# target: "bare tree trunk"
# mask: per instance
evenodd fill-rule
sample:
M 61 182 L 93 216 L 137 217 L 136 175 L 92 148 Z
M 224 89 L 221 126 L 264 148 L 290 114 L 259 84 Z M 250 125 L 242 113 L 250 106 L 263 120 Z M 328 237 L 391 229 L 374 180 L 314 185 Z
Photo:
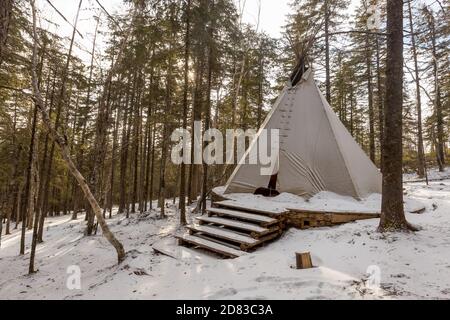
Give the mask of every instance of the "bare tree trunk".
M 138 172 L 139 168 L 139 151 L 140 153 L 139 146 L 140 146 L 139 142 L 139 138 L 141 133 L 140 126 L 141 122 L 140 111 L 140 95 L 141 94 L 137 93 L 135 100 L 133 104 L 134 111 L 133 132 L 133 170 L 134 168 L 133 177 L 133 185 L 131 201 L 131 213 L 136 213 L 137 212 L 136 208 L 136 204 L 138 200 L 138 182 L 139 176 Z M 136 80 L 136 90 L 139 91 L 141 79 L 141 75 L 140 73 Z
M 153 136 L 152 147 L 151 160 L 150 177 L 149 196 L 150 203 L 149 204 L 149 209 L 152 210 L 153 208 L 153 204 L 154 186 L 154 182 L 155 162 L 155 152 L 156 124 L 154 124 L 153 127 Z
M 22 227 L 21 231 L 20 252 L 22 256 L 25 252 L 25 235 L 27 227 L 27 222 L 30 215 L 33 214 L 34 206 L 33 207 L 34 200 L 34 196 L 33 191 L 34 189 L 32 176 L 34 171 L 36 152 L 35 144 L 37 143 L 36 138 L 36 130 L 38 118 L 38 107 L 34 106 L 33 117 L 31 131 L 30 144 L 29 149 L 27 174 L 25 188 L 25 199 L 28 203 L 27 204 L 27 210 L 22 210 Z M 38 81 L 36 78 L 36 83 Z
M 34 211 L 34 224 L 33 228 L 31 248 L 30 254 L 29 271 L 29 275 L 35 272 L 34 266 L 35 260 L 36 248 L 37 244 L 39 219 L 40 212 L 39 210 L 34 210 L 34 205 L 37 201 L 37 193 L 34 187 L 32 192 L 30 192 L 29 210 L 33 215 L 33 209 Z M 33 161 L 34 163 L 33 168 L 34 186 L 38 186 L 40 185 L 39 180 L 38 161 L 37 157 L 38 151 L 38 144 L 36 143 L 34 147 L 33 154 L 34 152 Z
M 23 185 L 24 184 L 20 183 L 17 190 L 17 202 L 15 203 L 16 209 L 15 225 L 15 229 L 19 228 L 18 227 L 18 224 L 21 219 L 20 208 L 22 200 L 23 189 Z
M 13 4 L 13 0 L 0 0 L 0 67 L 4 59 L 6 43 L 8 35 L 11 16 Z
M 127 172 L 128 151 L 129 129 L 128 119 L 129 111 L 129 85 L 127 85 L 126 92 L 126 98 L 124 110 L 123 125 L 121 142 L 120 161 L 120 173 L 119 190 L 120 194 L 119 201 L 119 213 L 125 213 L 126 208 L 127 194 L 127 184 L 126 186 Z
M 258 56 L 258 69 L 259 73 L 258 86 L 258 94 L 257 115 L 257 128 L 259 129 L 261 125 L 263 120 L 262 118 L 262 114 L 264 99 L 263 101 L 264 94 L 263 90 L 264 72 L 263 45 L 263 41 L 261 38 L 261 44 Z
M 329 27 L 330 13 L 330 9 L 329 0 L 324 0 L 325 18 L 324 24 L 325 32 L 325 55 L 326 87 L 326 98 L 328 102 L 331 102 L 331 96 L 330 63 L 330 59 L 329 38 Z
M 436 34 L 435 20 L 432 12 L 429 12 L 427 8 L 428 20 L 431 33 L 432 52 L 433 62 L 434 85 L 435 93 L 435 98 L 434 102 L 436 118 L 436 125 L 437 133 L 436 137 L 437 143 L 436 157 L 440 172 L 444 172 L 445 160 L 445 154 L 444 145 L 445 141 L 444 132 L 444 122 L 442 106 L 440 94 L 441 90 L 439 83 L 439 78 L 438 74 L 439 70 L 437 53 Z
M 162 138 L 161 154 L 160 175 L 159 196 L 158 205 L 160 208 L 160 218 L 165 218 L 166 183 L 166 173 L 167 159 L 169 147 L 168 142 L 170 134 L 171 125 L 172 103 L 173 69 L 173 62 L 172 57 L 173 56 L 169 55 L 168 62 L 168 69 L 166 79 L 166 98 L 165 96 L 166 111 L 164 116 Z M 171 32 L 169 48 L 169 53 L 172 49 L 173 45 L 174 31 L 172 30 Z M 175 14 L 171 13 L 171 26 L 174 27 L 174 15 Z
M 71 40 L 68 53 L 62 75 L 61 86 L 56 104 L 57 104 L 56 109 L 55 129 L 57 132 L 60 126 L 62 108 L 63 104 L 67 101 L 65 96 L 70 64 L 76 31 L 80 9 L 82 4 L 82 0 L 80 0 L 78 7 L 76 16 L 75 21 L 72 32 Z M 49 190 L 50 185 L 50 181 L 52 177 L 52 172 L 54 157 L 55 146 L 55 142 L 53 140 L 52 142 L 49 155 L 48 162 L 45 169 L 45 174 L 42 178 L 44 179 L 43 186 L 44 186 L 43 190 Z M 40 223 L 38 231 L 38 242 L 42 242 L 45 216 L 47 215 L 50 192 L 44 192 L 42 202 L 41 210 Z
M 384 138 L 383 139 L 384 133 L 384 112 L 383 95 L 381 75 L 380 57 L 380 53 L 379 34 L 376 37 L 376 49 L 377 71 L 377 93 L 378 97 L 377 98 L 378 110 L 379 132 L 380 156 L 380 169 L 383 173 L 383 152 L 384 148 L 383 144 Z
M 205 122 L 205 131 L 210 130 L 211 104 L 211 95 L 213 63 L 213 48 L 214 20 L 212 16 L 214 12 L 214 0 L 209 0 L 209 16 L 210 24 L 208 32 L 208 70 L 206 99 Z M 203 215 L 206 211 L 207 204 L 208 184 L 208 164 L 203 160 L 203 176 L 202 187 L 201 208 Z
M 147 113 L 147 128 L 148 132 L 147 141 L 147 148 L 145 176 L 144 197 L 144 212 L 146 212 L 148 208 L 148 202 L 150 198 L 150 205 L 152 200 L 150 193 L 149 195 L 150 189 L 150 175 L 153 175 L 153 168 L 150 167 L 153 163 L 152 155 L 154 154 L 154 132 L 152 123 L 153 109 L 153 104 L 152 106 L 153 101 L 152 97 L 153 89 L 153 83 L 154 79 L 153 74 L 153 68 L 152 66 L 150 74 L 149 95 L 150 99 L 148 108 Z M 150 207 L 151 210 L 151 204 Z
M 421 95 L 419 72 L 417 55 L 416 44 L 416 36 L 414 32 L 414 27 L 412 14 L 411 3 L 412 2 L 408 1 L 408 8 L 410 29 L 411 39 L 411 47 L 413 55 L 415 76 L 416 92 L 416 99 L 417 121 L 417 137 L 418 159 L 418 164 L 417 171 L 419 178 L 423 178 L 425 174 L 425 165 L 424 146 L 423 139 L 422 118 Z
M 370 153 L 369 151 L 371 161 L 375 163 L 375 135 L 374 118 L 373 97 L 372 74 L 372 55 L 370 47 L 369 39 L 369 35 L 366 35 L 366 56 L 367 78 L 368 101 L 369 121 L 369 147 Z
M 94 152 L 91 185 L 94 191 L 94 194 L 100 194 L 101 179 L 100 178 L 103 167 L 103 162 L 106 156 L 107 150 L 107 142 L 109 117 L 111 112 L 110 108 L 110 104 L 108 104 L 108 97 L 110 93 L 110 89 L 113 78 L 119 66 L 126 46 L 128 42 L 127 41 L 133 27 L 137 10 L 135 5 L 132 15 L 131 22 L 121 42 L 115 61 L 113 59 L 111 67 L 106 77 L 99 103 L 98 118 L 97 116 L 96 126 L 95 145 L 98 149 Z M 88 222 L 88 226 L 86 231 L 88 235 L 92 232 L 92 216 Z
M 194 146 L 196 137 L 195 136 L 194 130 L 192 130 L 191 137 L 191 155 L 192 163 L 189 167 L 188 186 L 187 195 L 188 193 L 188 204 L 190 204 L 197 199 L 198 195 L 198 180 L 200 168 L 200 165 L 193 163 L 194 155 Z M 202 98 L 201 92 L 201 88 L 203 84 L 204 64 L 203 58 L 201 61 L 197 61 L 198 64 L 196 72 L 196 77 L 194 93 L 193 104 L 192 129 L 194 127 L 194 123 L 201 120 Z
M 110 186 L 108 203 L 109 211 L 109 218 L 113 217 L 112 216 L 112 210 L 114 201 L 114 189 L 115 179 L 116 157 L 116 152 L 118 141 L 117 143 L 118 137 L 118 133 L 121 116 L 121 109 L 118 105 L 117 107 L 116 116 L 116 120 L 114 128 L 113 136 L 112 155 L 111 163 L 110 180 Z M 120 104 L 121 97 L 119 97 L 119 102 Z
M 184 64 L 184 80 L 183 103 L 183 114 L 182 125 L 184 129 L 187 129 L 188 105 L 189 75 L 189 61 L 190 39 L 190 12 L 191 0 L 188 0 L 186 6 L 186 28 L 185 41 Z M 179 197 L 180 219 L 180 225 L 187 225 L 186 216 L 186 165 L 183 160 L 180 169 L 180 182 Z
M 384 151 L 383 155 L 384 161 L 382 203 L 381 216 L 379 228 L 380 232 L 393 231 L 405 231 L 410 229 L 405 217 L 403 205 L 402 148 L 402 144 L 403 90 L 403 2 L 395 0 L 387 0 L 387 44 L 385 113 L 389 115 L 385 120 L 385 128 Z
M 33 35 L 34 39 L 32 65 L 31 71 L 32 77 L 33 95 L 36 105 L 39 109 L 44 123 L 52 138 L 59 147 L 60 147 L 62 156 L 67 165 L 69 170 L 76 179 L 84 193 L 102 229 L 103 234 L 106 238 L 116 250 L 119 264 L 125 259 L 125 251 L 122 245 L 110 230 L 105 220 L 102 215 L 101 209 L 97 201 L 93 195 L 85 179 L 80 172 L 79 172 L 71 158 L 69 149 L 66 138 L 56 131 L 51 122 L 51 120 L 46 109 L 39 89 L 36 70 L 37 68 L 37 41 L 38 37 L 37 32 L 37 24 L 35 4 L 35 0 L 31 1 L 33 20 Z
M 10 225 L 11 219 L 15 219 L 17 226 L 18 214 L 18 207 L 17 205 L 21 187 L 20 186 L 20 182 L 18 181 L 19 175 L 19 161 L 22 151 L 22 147 L 20 143 L 19 143 L 15 152 L 12 180 L 10 183 L 13 194 L 11 204 L 11 210 L 9 211 L 9 215 L 7 219 L 5 234 L 10 234 Z M 17 105 L 15 102 L 14 109 L 13 128 L 12 145 L 16 145 L 16 138 L 17 116 Z

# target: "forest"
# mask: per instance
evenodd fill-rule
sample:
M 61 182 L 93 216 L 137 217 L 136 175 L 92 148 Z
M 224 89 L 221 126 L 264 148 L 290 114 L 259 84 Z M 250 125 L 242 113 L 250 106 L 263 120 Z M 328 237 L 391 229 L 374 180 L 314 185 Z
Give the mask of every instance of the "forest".
M 20 233 L 20 245 L 16 249 L 19 255 L 30 255 L 29 272 L 34 274 L 36 249 L 46 241 L 46 220 L 53 217 L 66 216 L 73 220 L 83 219 L 84 237 L 92 237 L 101 232 L 115 248 L 119 262 L 125 259 L 126 251 L 107 224 L 116 213 L 127 218 L 155 211 L 160 219 L 165 220 L 167 209 L 177 203 L 176 218 L 181 226 L 186 225 L 191 216 L 206 211 L 211 189 L 226 184 L 236 165 L 173 164 L 171 133 L 178 128 L 193 129 L 194 122 L 201 121 L 203 132 L 213 127 L 223 132 L 230 128 L 260 128 L 299 60 L 305 58 L 312 67 L 320 89 L 345 127 L 381 172 L 415 174 L 419 180 L 428 181 L 431 169 L 444 172 L 450 160 L 450 66 L 449 49 L 450 37 L 449 2 L 442 0 L 405 0 L 401 10 L 403 15 L 401 76 L 403 80 L 399 95 L 392 90 L 395 85 L 389 77 L 394 61 L 389 50 L 389 1 L 353 0 L 291 0 L 281 36 L 276 39 L 260 27 L 261 19 L 256 11 L 256 24 L 244 22 L 245 0 L 124 0 L 119 10 L 111 10 L 99 0 L 71 0 L 77 9 L 74 16 L 66 16 L 57 8 L 67 4 L 54 0 L 0 0 L 0 239 L 16 231 Z M 43 6 L 70 28 L 71 37 L 61 37 Z M 79 15 L 82 10 L 90 14 L 90 36 L 78 30 Z M 390 157 L 393 152 L 400 156 L 400 172 Z M 396 99 L 398 108 L 394 110 L 387 105 Z M 25 235 L 32 232 L 31 243 Z M 351 1 L 354 12 L 348 10 Z M 90 47 L 83 45 L 88 38 Z

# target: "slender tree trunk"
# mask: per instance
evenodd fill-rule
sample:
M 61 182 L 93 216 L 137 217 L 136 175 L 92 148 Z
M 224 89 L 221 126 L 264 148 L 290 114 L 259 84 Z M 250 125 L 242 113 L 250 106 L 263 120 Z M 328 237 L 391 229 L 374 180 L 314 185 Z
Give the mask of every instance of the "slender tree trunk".
M 129 84 L 128 84 L 126 93 L 125 110 L 124 109 L 123 125 L 121 142 L 120 161 L 120 175 L 119 190 L 120 194 L 119 201 L 119 213 L 125 213 L 126 209 L 127 196 L 127 186 L 126 182 L 127 176 L 128 147 L 129 127 L 128 121 L 129 109 Z
M 85 179 L 76 167 L 71 157 L 68 145 L 66 139 L 61 134 L 57 132 L 52 124 L 48 113 L 46 109 L 39 89 L 36 68 L 37 70 L 37 41 L 38 37 L 37 32 L 37 22 L 35 4 L 35 0 L 31 0 L 33 20 L 33 32 L 34 42 L 33 49 L 32 66 L 31 70 L 32 78 L 33 95 L 36 105 L 39 109 L 44 123 L 52 138 L 59 147 L 60 147 L 62 156 L 68 168 L 79 184 L 83 191 L 102 229 L 103 234 L 115 249 L 117 253 L 118 263 L 122 262 L 125 258 L 125 251 L 122 245 L 110 230 L 105 220 L 102 215 L 101 209 L 91 191 Z
M 264 67 L 263 48 L 264 48 L 263 44 L 263 40 L 261 39 L 260 51 L 258 55 L 258 67 L 259 71 L 258 84 L 258 95 L 257 116 L 257 128 L 261 128 L 260 127 L 262 123 L 262 115 L 264 99 L 263 85 L 264 79 Z
M 19 223 L 21 219 L 20 208 L 22 200 L 23 189 L 23 185 L 24 184 L 20 183 L 17 190 L 17 201 L 15 204 L 16 210 L 15 225 L 15 229 L 19 228 L 18 227 L 18 223 Z
M 417 138 L 418 160 L 418 165 L 417 170 L 419 178 L 423 178 L 425 174 L 425 165 L 424 146 L 423 139 L 422 118 L 421 95 L 420 87 L 420 83 L 418 62 L 416 46 L 416 38 L 412 14 L 411 2 L 409 0 L 407 3 L 408 7 L 409 21 L 410 26 L 411 42 L 411 47 L 413 56 L 414 64 L 415 79 L 416 91 L 416 99 L 417 121 Z
M 94 194 L 100 195 L 101 183 L 101 174 L 103 170 L 103 162 L 106 156 L 109 118 L 111 113 L 111 107 L 108 103 L 111 85 L 114 76 L 120 65 L 125 48 L 128 42 L 128 38 L 133 28 L 137 10 L 135 5 L 132 15 L 131 23 L 125 32 L 124 37 L 121 41 L 117 55 L 112 61 L 110 70 L 107 74 L 99 102 L 99 106 L 98 115 L 96 123 L 95 146 L 97 147 L 93 157 L 93 164 L 91 184 Z M 92 228 L 93 224 L 92 215 L 89 218 L 86 232 L 89 236 L 92 232 Z
M 19 143 L 15 151 L 14 155 L 13 176 L 12 174 L 11 188 L 13 192 L 12 200 L 10 205 L 11 207 L 9 217 L 7 217 L 7 221 L 5 233 L 10 235 L 10 225 L 11 219 L 15 219 L 17 226 L 18 216 L 18 207 L 17 205 L 20 192 L 20 183 L 18 180 L 20 172 L 19 171 L 19 163 L 20 165 L 19 159 L 21 158 L 22 148 L 21 144 Z M 14 112 L 12 138 L 12 145 L 16 146 L 16 138 L 17 116 L 17 102 L 14 105 Z
M 436 118 L 436 125 L 437 133 L 436 137 L 437 143 L 437 147 L 436 154 L 439 171 L 442 172 L 444 171 L 445 161 L 445 150 L 444 146 L 445 142 L 444 131 L 444 122 L 442 106 L 440 94 L 441 88 L 440 88 L 438 75 L 439 73 L 439 69 L 437 53 L 436 34 L 435 20 L 432 12 L 428 12 L 429 18 L 429 24 L 431 33 L 431 37 L 433 66 L 434 82 L 435 100 L 434 102 Z
M 372 57 L 369 40 L 369 35 L 366 35 L 366 56 L 367 78 L 368 101 L 369 121 L 369 143 L 370 157 L 371 161 L 375 163 L 375 135 L 374 118 L 373 97 L 372 74 Z
M 56 110 L 55 129 L 57 132 L 60 126 L 62 108 L 63 104 L 68 100 L 66 96 L 66 87 L 68 78 L 70 62 L 71 61 L 74 42 L 80 9 L 82 4 L 82 0 L 80 0 L 78 7 L 74 25 L 72 32 L 72 35 L 68 53 L 62 75 L 61 86 L 58 98 L 56 102 L 57 105 Z M 55 147 L 55 141 L 53 140 L 51 144 L 48 163 L 45 170 L 45 175 L 43 176 L 44 182 L 43 184 L 44 186 L 43 190 L 50 190 L 50 181 L 52 177 L 52 173 L 54 157 Z M 41 218 L 40 225 L 38 229 L 38 242 L 42 242 L 43 240 L 44 219 L 47 214 L 48 210 L 48 205 L 50 193 L 45 191 L 44 194 L 41 212 Z
M 151 162 L 150 177 L 149 196 L 149 201 L 150 201 L 149 205 L 149 209 L 152 210 L 153 208 L 153 200 L 154 180 L 154 174 L 155 170 L 154 166 L 155 162 L 155 148 L 156 124 L 154 124 L 153 127 L 153 135 L 151 153 Z
M 5 49 L 8 36 L 11 17 L 13 5 L 13 0 L 0 0 L 0 67 L 4 59 L 5 53 Z
M 324 0 L 325 19 L 324 23 L 325 33 L 325 54 L 326 88 L 326 98 L 328 102 L 331 102 L 331 90 L 330 69 L 330 59 L 329 38 L 329 31 L 330 9 L 329 0 Z
M 385 113 L 389 115 L 385 120 L 384 159 L 383 184 L 381 218 L 379 227 L 379 231 L 383 232 L 388 231 L 407 231 L 409 227 L 405 217 L 403 205 L 402 148 L 402 144 L 403 90 L 403 2 L 395 0 L 387 0 L 387 44 Z
M 198 64 L 196 72 L 196 77 L 194 93 L 193 105 L 192 128 L 194 128 L 194 123 L 201 121 L 202 97 L 201 88 L 203 84 L 204 64 L 204 60 L 202 56 L 199 61 L 197 61 Z M 192 130 L 191 137 L 191 155 L 192 163 L 189 167 L 188 186 L 188 204 L 190 204 L 195 200 L 197 200 L 198 194 L 198 183 L 199 171 L 200 165 L 193 163 L 194 156 L 195 134 L 194 130 Z
M 380 169 L 383 173 L 383 152 L 384 148 L 383 144 L 384 138 L 383 139 L 384 133 L 384 116 L 383 95 L 381 75 L 380 56 L 380 52 L 379 37 L 377 34 L 376 39 L 376 49 L 377 71 L 377 92 L 378 98 L 377 96 L 378 111 L 379 133 L 380 155 Z
M 152 162 L 153 146 L 153 137 L 154 133 L 152 124 L 153 108 L 153 99 L 152 99 L 154 75 L 153 74 L 153 66 L 150 73 L 149 95 L 149 99 L 150 99 L 147 111 L 147 129 L 148 133 L 147 138 L 147 150 L 145 167 L 145 175 L 144 198 L 144 207 L 143 209 L 145 213 L 148 208 L 148 203 L 149 199 L 151 200 L 151 195 L 149 195 L 150 185 L 150 175 L 152 175 L 151 168 L 150 166 Z M 153 54 L 154 57 L 154 51 Z
M 354 87 L 352 82 L 350 92 L 350 133 L 354 138 Z
M 133 157 L 134 163 L 133 170 L 134 168 L 133 177 L 133 182 L 131 210 L 132 214 L 137 212 L 136 208 L 136 204 L 138 200 L 138 181 L 139 177 L 138 173 L 139 167 L 139 137 L 141 133 L 140 126 L 140 97 L 139 93 L 138 93 L 134 103 L 134 113 L 133 136 Z M 136 82 L 137 90 L 139 90 L 140 84 L 141 75 L 139 75 Z
M 187 130 L 188 104 L 189 76 L 189 61 L 190 39 L 190 12 L 191 0 L 188 0 L 186 6 L 186 28 L 185 41 L 184 64 L 184 79 L 183 102 L 183 116 L 182 123 L 183 129 Z M 186 225 L 187 221 L 186 220 L 186 165 L 183 160 L 180 167 L 180 182 L 179 197 L 180 219 L 180 225 Z
M 40 211 L 38 210 L 34 210 L 34 204 L 37 203 L 37 196 L 36 198 L 37 193 L 34 187 L 32 192 L 30 192 L 29 209 L 31 213 L 35 215 L 34 220 L 33 230 L 29 264 L 29 275 L 35 272 L 34 266 L 35 260 L 36 248 L 37 244 L 39 219 Z M 39 175 L 37 165 L 38 167 L 38 161 L 37 157 L 38 151 L 38 145 L 39 144 L 35 143 L 33 153 L 34 153 L 33 160 L 34 163 L 33 168 L 33 173 L 34 181 L 33 185 L 35 186 L 39 186 Z
M 36 152 L 35 144 L 37 143 L 36 138 L 36 130 L 38 118 L 38 107 L 34 106 L 33 117 L 31 129 L 30 146 L 29 145 L 28 163 L 27 174 L 25 188 L 25 199 L 27 202 L 27 210 L 22 210 L 22 227 L 21 231 L 20 252 L 22 256 L 25 252 L 25 235 L 27 227 L 27 222 L 30 215 L 33 214 L 34 206 L 33 207 L 34 200 L 34 196 L 33 192 L 34 188 L 32 174 L 33 176 L 35 162 Z
M 166 173 L 167 159 L 169 147 L 167 143 L 169 139 L 169 134 L 171 127 L 171 120 L 170 116 L 172 113 L 172 99 L 173 73 L 173 60 L 171 55 L 169 55 L 168 62 L 168 69 L 166 79 L 166 95 L 165 99 L 166 109 L 164 117 L 161 152 L 160 175 L 159 198 L 158 205 L 160 208 L 160 218 L 165 218 L 165 211 L 166 189 Z M 169 52 L 171 52 L 173 47 L 174 35 L 174 31 L 171 31 L 172 33 L 170 37 Z M 171 16 L 171 25 L 173 29 L 174 23 L 174 15 L 172 11 Z
M 214 30 L 215 26 L 213 17 L 215 4 L 215 0 L 209 0 L 209 18 L 210 24 L 208 30 L 208 70 L 206 96 L 205 125 L 205 131 L 210 130 L 211 112 L 211 99 L 212 77 L 213 68 L 214 40 Z M 203 214 L 206 212 L 207 206 L 208 182 L 208 164 L 203 160 L 203 172 L 201 205 L 201 209 Z
M 108 204 L 109 210 L 109 218 L 113 217 L 112 216 L 112 212 L 114 200 L 114 189 L 115 179 L 116 157 L 117 153 L 116 152 L 118 141 L 118 133 L 121 116 L 121 109 L 118 105 L 117 107 L 116 118 L 113 135 L 112 156 L 111 162 L 110 181 L 110 188 Z M 119 102 L 120 104 L 121 97 L 119 97 Z

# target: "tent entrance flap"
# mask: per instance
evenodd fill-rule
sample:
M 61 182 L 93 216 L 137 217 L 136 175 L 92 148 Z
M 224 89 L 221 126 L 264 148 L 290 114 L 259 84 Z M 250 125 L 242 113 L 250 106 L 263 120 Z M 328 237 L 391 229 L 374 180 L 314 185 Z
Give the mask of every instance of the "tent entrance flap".
M 280 194 L 279 191 L 276 190 L 278 175 L 278 173 L 274 173 L 270 178 L 269 183 L 267 187 L 261 187 L 256 189 L 254 193 L 256 195 L 262 195 L 266 197 L 274 197 L 279 195 Z

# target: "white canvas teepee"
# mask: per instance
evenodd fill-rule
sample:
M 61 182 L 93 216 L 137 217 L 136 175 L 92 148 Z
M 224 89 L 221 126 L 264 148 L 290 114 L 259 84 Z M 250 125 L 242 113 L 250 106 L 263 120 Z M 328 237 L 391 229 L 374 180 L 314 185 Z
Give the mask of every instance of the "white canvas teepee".
M 300 81 L 294 86 L 288 84 L 281 94 L 267 117 L 254 141 L 244 156 L 248 160 L 252 148 L 257 148 L 257 142 L 263 129 L 279 129 L 280 135 L 280 148 L 278 166 L 276 188 L 278 192 L 287 192 L 302 196 L 311 196 L 321 191 L 330 191 L 338 194 L 361 198 L 373 193 L 381 193 L 381 174 L 340 121 L 318 88 L 314 80 L 313 72 L 309 69 L 303 75 Z M 261 175 L 261 164 L 250 164 L 241 161 L 228 181 L 226 186 L 225 193 L 252 193 L 258 188 L 268 186 L 271 175 Z

